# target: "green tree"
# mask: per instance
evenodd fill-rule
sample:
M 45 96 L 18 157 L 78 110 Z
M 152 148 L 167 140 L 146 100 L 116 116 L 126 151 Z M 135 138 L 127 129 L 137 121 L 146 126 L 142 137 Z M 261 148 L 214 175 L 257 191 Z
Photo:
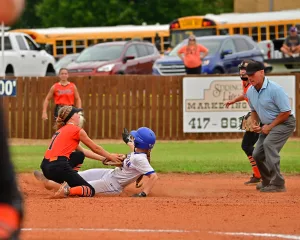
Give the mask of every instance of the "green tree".
M 53 27 L 58 26 L 73 27 L 96 26 L 103 26 L 121 24 L 129 24 L 133 22 L 136 24 L 139 22 L 136 19 L 137 13 L 132 9 L 133 3 L 123 1 L 115 0 L 102 1 L 94 0 L 79 0 L 70 2 L 70 0 L 44 0 L 36 6 L 37 14 L 42 20 L 42 24 L 46 27 Z
M 41 0 L 26 0 L 25 10 L 20 18 L 12 27 L 13 28 L 36 28 L 43 27 L 41 20 L 36 14 L 35 7 L 40 1 Z
M 41 24 L 45 27 L 56 27 L 60 26 L 69 27 L 100 26 L 122 25 L 129 24 L 141 24 L 145 22 L 148 24 L 156 24 L 154 23 L 166 24 L 179 17 L 193 15 L 204 15 L 207 13 L 211 13 L 232 12 L 233 8 L 233 0 L 159 0 L 80 0 L 42 0 L 36 7 L 37 16 L 41 19 Z

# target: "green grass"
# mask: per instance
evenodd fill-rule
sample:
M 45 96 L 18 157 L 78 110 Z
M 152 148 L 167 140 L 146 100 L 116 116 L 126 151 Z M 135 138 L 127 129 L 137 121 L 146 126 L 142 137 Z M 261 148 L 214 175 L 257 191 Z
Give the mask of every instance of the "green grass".
M 247 173 L 251 172 L 250 165 L 246 156 L 243 152 L 240 146 L 240 142 L 174 142 L 158 142 L 152 152 L 152 165 L 157 172 L 161 172 L 206 173 L 232 173 L 236 172 Z M 35 169 L 39 169 L 40 164 L 47 146 L 11 146 L 11 151 L 13 159 L 17 172 L 29 172 Z M 285 173 L 300 173 L 300 141 L 289 141 L 284 147 L 281 153 L 281 170 Z M 128 147 L 123 144 L 104 144 L 102 145 L 107 151 L 114 152 L 124 153 L 128 152 Z M 101 163 L 86 158 L 83 169 L 104 167 Z

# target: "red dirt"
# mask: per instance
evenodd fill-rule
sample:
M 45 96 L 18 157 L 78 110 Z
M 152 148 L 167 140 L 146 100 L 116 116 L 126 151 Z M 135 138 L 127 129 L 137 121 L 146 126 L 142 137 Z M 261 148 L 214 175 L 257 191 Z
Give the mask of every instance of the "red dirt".
M 227 236 L 223 232 L 265 233 L 297 235 L 300 240 L 300 176 L 286 176 L 287 193 L 261 193 L 255 190 L 255 186 L 244 186 L 243 183 L 249 176 L 239 174 L 229 175 L 217 175 L 213 174 L 203 175 L 195 174 L 191 175 L 177 174 L 159 174 L 160 178 L 149 197 L 145 198 L 129 198 L 131 194 L 137 192 L 133 185 L 129 186 L 120 196 L 97 196 L 93 198 L 82 198 L 50 199 L 52 192 L 46 190 L 37 182 L 31 174 L 19 174 L 19 182 L 24 194 L 25 202 L 25 219 L 21 239 L 51 240 L 56 239 L 72 240 L 87 239 L 149 239 L 153 240 L 170 239 L 258 239 L 254 236 Z M 163 233 L 157 230 L 172 230 L 172 232 Z M 175 232 L 174 230 L 185 230 L 189 232 Z M 145 232 L 140 229 L 152 230 L 154 232 Z M 220 235 L 215 232 L 222 232 Z

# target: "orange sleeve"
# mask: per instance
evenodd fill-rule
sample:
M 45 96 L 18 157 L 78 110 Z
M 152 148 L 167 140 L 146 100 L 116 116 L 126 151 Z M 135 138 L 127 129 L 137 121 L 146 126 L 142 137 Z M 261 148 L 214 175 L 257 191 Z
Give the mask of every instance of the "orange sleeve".
M 178 53 L 181 54 L 186 52 L 186 46 L 183 46 L 183 47 L 179 49 Z
M 199 52 L 208 52 L 208 49 L 202 45 L 200 44 L 198 44 L 198 48 Z

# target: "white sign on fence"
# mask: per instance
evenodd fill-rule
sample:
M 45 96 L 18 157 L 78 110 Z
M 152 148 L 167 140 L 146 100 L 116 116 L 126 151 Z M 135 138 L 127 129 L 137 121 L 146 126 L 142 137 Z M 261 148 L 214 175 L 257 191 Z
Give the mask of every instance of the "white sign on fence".
M 246 114 L 250 109 L 246 101 L 233 104 L 229 108 L 225 108 L 224 103 L 242 94 L 243 90 L 241 81 L 239 77 L 221 77 L 185 77 L 183 80 L 183 110 L 184 114 L 183 119 L 183 128 L 184 132 L 196 133 L 201 132 L 240 132 L 239 128 L 240 122 L 240 117 Z M 295 105 L 296 101 L 295 96 L 295 90 L 296 80 L 295 76 L 270 76 L 269 80 L 273 81 L 281 85 L 289 96 L 293 113 L 295 113 Z

